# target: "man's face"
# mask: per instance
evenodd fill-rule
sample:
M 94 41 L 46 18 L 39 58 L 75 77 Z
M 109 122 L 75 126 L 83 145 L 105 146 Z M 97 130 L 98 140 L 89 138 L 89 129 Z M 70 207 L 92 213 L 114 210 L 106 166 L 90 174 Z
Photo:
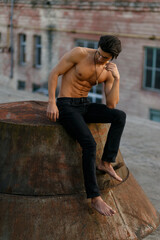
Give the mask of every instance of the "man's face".
M 110 53 L 104 52 L 100 47 L 97 49 L 96 56 L 96 62 L 100 64 L 104 64 L 109 62 L 112 58 L 112 55 Z

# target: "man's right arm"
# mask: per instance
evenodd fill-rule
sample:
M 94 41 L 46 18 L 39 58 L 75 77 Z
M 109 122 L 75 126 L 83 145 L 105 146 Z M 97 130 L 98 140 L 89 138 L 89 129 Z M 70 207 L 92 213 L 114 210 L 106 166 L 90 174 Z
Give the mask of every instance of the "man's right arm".
M 51 72 L 49 76 L 48 87 L 49 94 L 49 98 L 47 110 L 47 117 L 55 122 L 59 117 L 59 112 L 56 104 L 55 93 L 57 85 L 58 78 L 59 76 L 64 74 L 76 64 L 77 64 L 83 55 L 84 54 L 82 48 L 78 47 L 77 47 L 68 52 L 63 56 L 59 62 Z

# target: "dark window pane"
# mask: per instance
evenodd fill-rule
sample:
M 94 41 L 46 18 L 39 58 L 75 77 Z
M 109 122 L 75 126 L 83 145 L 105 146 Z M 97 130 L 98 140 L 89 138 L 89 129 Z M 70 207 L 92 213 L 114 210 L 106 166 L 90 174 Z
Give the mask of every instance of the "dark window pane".
M 92 94 L 93 92 L 93 86 L 90 91 Z
M 40 67 L 41 65 L 42 50 L 41 41 L 41 36 L 35 36 L 35 54 L 34 59 L 35 67 Z
M 37 90 L 41 87 L 39 84 L 33 83 L 32 86 L 32 90 L 33 92 Z
M 39 36 L 37 36 L 37 44 L 41 44 L 41 37 Z
M 144 86 L 148 87 L 152 87 L 152 70 L 146 70 L 146 85 Z
M 159 68 L 160 68 L 160 49 L 157 49 L 156 54 L 156 67 Z
M 20 34 L 20 64 L 24 65 L 23 64 L 26 62 L 26 35 L 22 34 Z
M 88 97 L 89 101 L 92 102 L 92 98 L 90 97 Z
M 84 43 L 80 41 L 77 41 L 77 46 L 84 47 Z
M 96 93 L 98 94 L 102 94 L 102 84 L 98 84 L 100 85 L 96 86 Z
M 38 53 L 38 57 L 37 62 L 38 60 L 37 64 L 40 65 L 41 65 L 41 48 L 36 49 L 39 51 L 37 51 Z
M 155 82 L 155 87 L 156 89 L 160 89 L 160 71 L 156 71 Z
M 26 35 L 23 34 L 22 37 L 22 41 L 25 42 L 26 40 Z
M 98 94 L 102 94 L 102 82 L 101 84 L 95 85 L 91 88 L 90 92 L 92 92 Z
M 22 46 L 22 62 L 25 63 L 26 61 L 26 50 L 25 46 Z
M 89 48 L 93 48 L 94 50 L 94 43 L 92 42 L 88 42 L 87 47 Z
M 150 66 L 151 68 L 153 61 L 153 49 L 149 48 L 147 48 L 147 66 Z
M 24 90 L 26 86 L 26 83 L 24 81 L 18 80 L 18 87 L 17 85 L 18 90 Z
M 102 99 L 100 99 L 96 98 L 96 103 L 102 103 Z

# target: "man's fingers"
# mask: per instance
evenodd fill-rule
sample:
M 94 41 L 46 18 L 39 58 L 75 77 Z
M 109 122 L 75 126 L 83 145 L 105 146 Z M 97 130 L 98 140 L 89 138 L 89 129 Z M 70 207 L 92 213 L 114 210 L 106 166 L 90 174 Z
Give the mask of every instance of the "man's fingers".
M 53 113 L 49 112 L 47 112 L 47 116 L 51 121 L 53 118 Z
M 48 118 L 51 119 L 51 113 L 48 112 L 47 115 Z
M 59 119 L 59 110 L 57 113 L 57 119 Z
M 55 123 L 57 118 L 56 114 L 57 113 L 55 113 L 54 112 L 53 119 Z
M 54 113 L 51 113 L 51 120 L 55 119 L 54 118 Z
M 59 119 L 59 111 L 55 112 L 47 112 L 47 114 L 46 114 L 49 119 L 55 122 L 56 122 L 57 119 Z

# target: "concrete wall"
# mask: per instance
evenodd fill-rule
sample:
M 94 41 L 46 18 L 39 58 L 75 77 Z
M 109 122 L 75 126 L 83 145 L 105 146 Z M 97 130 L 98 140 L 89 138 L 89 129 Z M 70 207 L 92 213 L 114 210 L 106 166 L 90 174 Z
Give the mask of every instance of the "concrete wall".
M 47 81 L 49 72 L 63 54 L 75 46 L 75 40 L 79 39 L 94 40 L 98 41 L 100 35 L 109 33 L 117 34 L 120 38 L 122 42 L 123 50 L 116 62 L 119 68 L 121 76 L 120 89 L 120 99 L 119 108 L 123 108 L 128 113 L 148 118 L 150 108 L 156 109 L 160 109 L 160 92 L 149 91 L 142 88 L 144 56 L 144 47 L 149 46 L 160 47 L 160 3 L 146 0 L 140 1 L 77 1 L 55 1 L 16 1 L 14 8 L 13 25 L 14 23 L 14 78 L 10 80 L 10 53 L 0 53 L 0 82 L 6 85 L 10 85 L 15 88 L 17 87 L 17 80 L 21 80 L 26 81 L 26 86 L 28 90 L 32 90 L 32 83 L 41 84 Z M 10 5 L 7 3 L 4 4 L 0 3 L 0 31 L 2 35 L 2 39 L 0 46 L 9 46 L 9 31 L 7 27 L 9 23 L 10 13 Z M 39 70 L 33 67 L 33 38 L 35 34 L 42 35 L 42 66 Z M 25 33 L 27 36 L 27 61 L 26 66 L 19 66 L 18 61 L 18 33 Z

